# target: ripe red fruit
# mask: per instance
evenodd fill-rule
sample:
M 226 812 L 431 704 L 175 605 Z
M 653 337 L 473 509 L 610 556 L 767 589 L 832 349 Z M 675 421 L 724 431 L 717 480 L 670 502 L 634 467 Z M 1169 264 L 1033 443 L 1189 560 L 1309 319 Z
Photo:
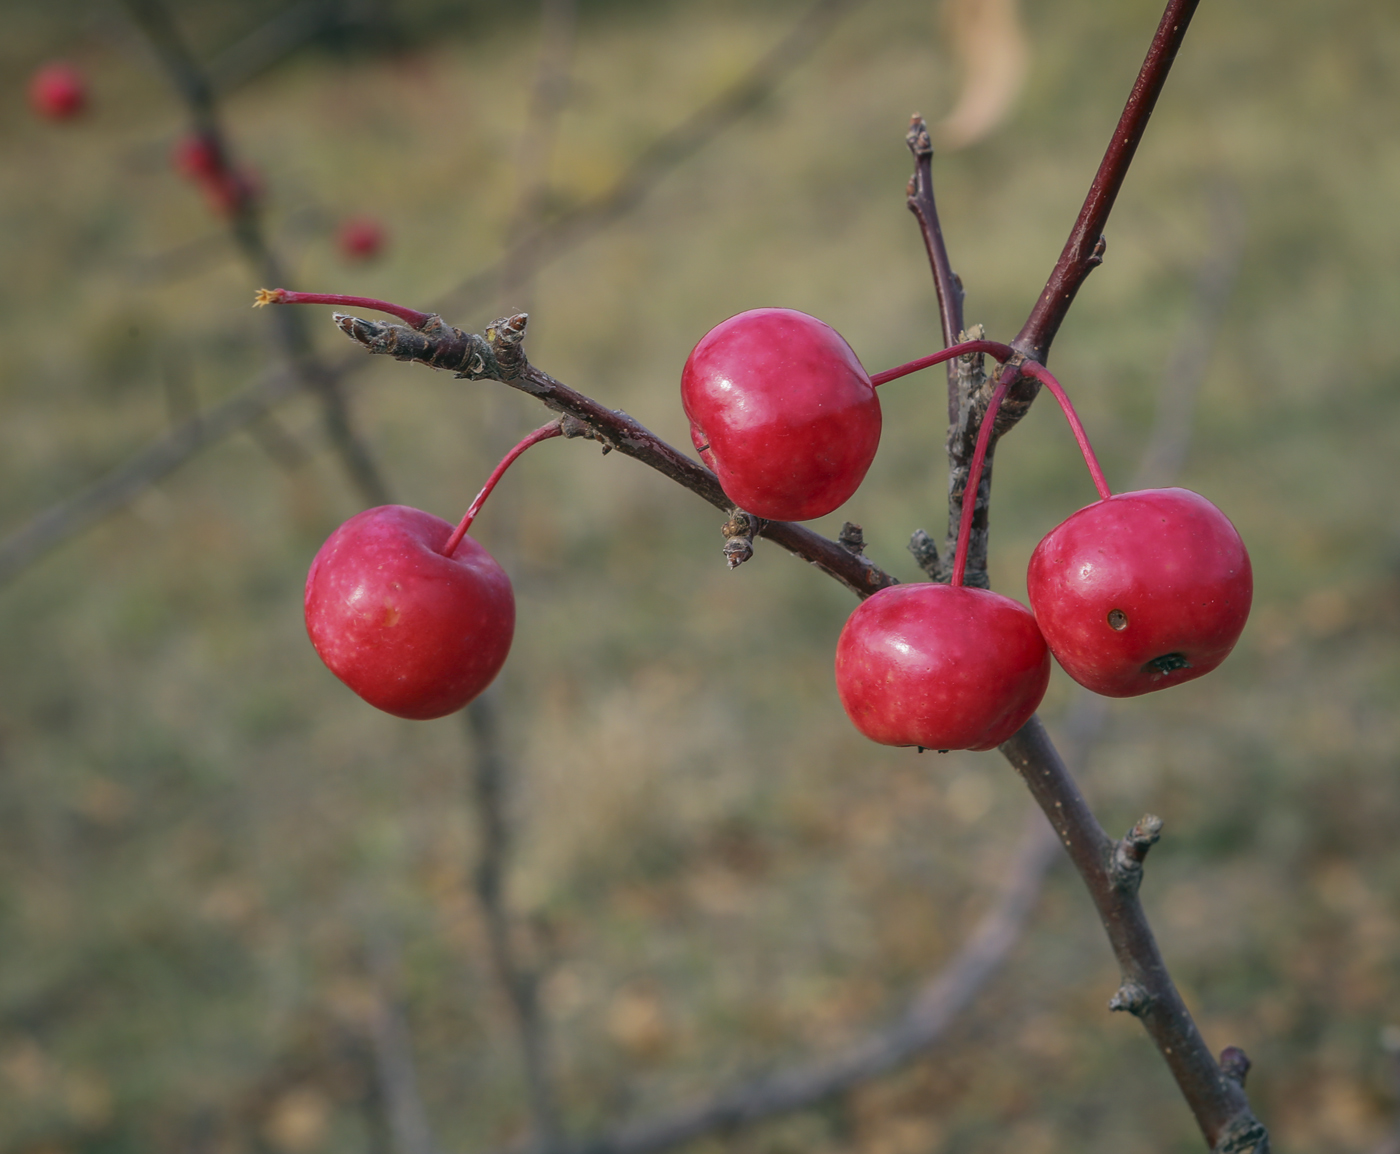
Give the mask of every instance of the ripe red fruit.
M 318 552 L 307 578 L 304 603 L 307 631 L 320 657 L 336 676 L 372 705 L 400 717 L 424 720 L 451 714 L 480 694 L 498 674 L 510 650 L 515 620 L 514 598 L 509 578 L 487 551 L 469 536 L 462 536 L 449 558 L 441 552 L 455 531 L 452 525 L 426 512 L 403 506 L 382 506 L 357 514 L 338 528 Z
M 889 587 L 874 594 L 851 614 L 838 641 L 835 666 L 838 692 L 849 718 L 866 737 L 883 744 L 938 749 L 990 750 L 1005 741 L 1031 717 L 1046 691 L 1050 669 L 1049 652 L 1031 613 L 1014 600 L 988 590 L 952 585 L 924 583 Z
M 224 163 L 217 144 L 205 135 L 192 133 L 179 139 L 171 151 L 171 163 L 176 172 L 185 178 L 195 181 L 214 180 L 223 171 Z
M 361 216 L 347 219 L 340 226 L 337 233 L 337 243 L 342 256 L 351 261 L 366 261 L 378 257 L 386 241 L 386 231 L 381 223 L 374 218 Z
M 712 329 L 693 349 L 682 372 L 682 402 L 690 422 L 692 439 L 704 462 L 716 473 L 727 496 L 744 510 L 769 520 L 804 520 L 821 516 L 843 504 L 857 490 L 877 450 L 881 429 L 881 410 L 872 381 L 847 343 L 832 327 L 809 315 L 789 309 L 763 308 L 738 314 Z
M 63 62 L 54 62 L 43 66 L 32 75 L 28 90 L 29 101 L 35 113 L 46 119 L 65 120 L 75 117 L 86 107 L 88 95 L 85 77 L 74 66 Z
M 1252 568 L 1242 539 L 1225 515 L 1207 499 L 1182 488 L 1119 493 L 1080 510 L 1047 535 L 1033 552 L 1028 573 L 1028 591 L 1035 618 L 1052 652 L 1070 677 L 1091 690 L 1110 697 L 1135 696 L 1199 677 L 1217 667 L 1235 646 L 1245 624 L 1252 599 Z

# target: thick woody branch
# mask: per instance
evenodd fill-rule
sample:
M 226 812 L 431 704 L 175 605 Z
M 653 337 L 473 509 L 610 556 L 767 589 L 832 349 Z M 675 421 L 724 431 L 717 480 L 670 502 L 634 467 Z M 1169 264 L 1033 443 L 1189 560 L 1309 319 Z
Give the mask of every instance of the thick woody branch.
M 1110 1006 L 1130 1012 L 1142 1022 L 1163 1056 L 1214 1154 L 1268 1154 L 1268 1134 L 1252 1113 L 1241 1081 L 1220 1068 L 1203 1041 L 1166 967 L 1137 894 L 1142 859 L 1160 832 L 1160 820 L 1145 817 L 1122 842 L 1113 842 L 1098 823 L 1036 717 L 1000 748 L 1022 777 L 1050 821 L 1091 895 L 1120 967 L 1122 983 Z

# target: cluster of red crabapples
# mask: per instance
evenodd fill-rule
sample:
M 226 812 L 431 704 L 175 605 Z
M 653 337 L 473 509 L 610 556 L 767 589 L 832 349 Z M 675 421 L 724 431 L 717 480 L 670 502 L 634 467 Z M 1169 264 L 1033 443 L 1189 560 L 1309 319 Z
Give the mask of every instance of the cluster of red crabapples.
M 1036 710 L 1048 684 L 1051 653 L 1073 679 L 1100 695 L 1132 697 L 1202 676 L 1223 662 L 1243 631 L 1252 595 L 1252 572 L 1245 546 L 1229 520 L 1207 499 L 1179 487 L 1112 495 L 1076 414 L 1056 379 L 1039 363 L 1024 362 L 1020 370 L 1048 386 L 1065 412 L 1101 498 L 1051 531 L 1035 549 L 1027 572 L 1031 611 L 1008 597 L 962 584 L 975 500 L 965 499 L 950 584 L 895 585 L 875 593 L 851 614 L 836 645 L 836 683 L 844 708 L 860 732 L 879 743 L 937 749 L 991 749 L 1008 739 Z M 805 314 L 786 309 L 758 309 L 731 318 L 710 331 L 693 350 L 682 377 L 682 395 L 695 446 L 737 505 L 759 517 L 802 520 L 831 512 L 856 491 L 873 459 L 882 429 L 877 386 L 962 353 L 990 353 L 1005 363 L 1014 351 L 994 342 L 970 341 L 871 377 L 836 330 Z M 964 493 L 977 494 L 993 421 L 1009 381 L 997 385 L 983 420 Z
M 1053 375 L 1029 360 L 1020 367 L 1048 387 L 1065 412 L 1101 498 L 1049 532 L 1033 553 L 1027 578 L 1031 610 L 1000 594 L 963 584 L 974 501 L 965 499 L 950 584 L 901 584 L 878 591 L 852 613 L 836 646 L 836 681 L 843 707 L 860 732 L 883 745 L 988 750 L 1007 740 L 1036 710 L 1048 685 L 1051 653 L 1074 680 L 1100 694 L 1126 698 L 1199 677 L 1222 663 L 1243 630 L 1252 595 L 1252 574 L 1245 546 L 1229 520 L 1207 499 L 1178 487 L 1112 495 L 1072 406 Z M 360 512 L 334 532 L 313 560 L 305 590 L 305 622 L 317 652 L 336 675 L 369 703 L 403 718 L 428 719 L 459 710 L 488 686 L 506 660 L 514 628 L 514 600 L 508 576 L 466 531 L 503 473 L 527 447 L 561 433 L 555 421 L 526 436 L 498 465 L 458 526 L 402 505 Z M 856 492 L 878 448 L 882 425 L 877 386 L 961 354 L 989 352 L 1005 363 L 1014 350 L 994 342 L 966 342 L 871 377 L 835 329 L 799 311 L 772 308 L 747 311 L 716 326 L 695 346 L 682 373 L 682 399 L 695 447 L 736 506 L 766 520 L 804 520 L 830 513 Z M 370 299 L 264 290 L 258 302 L 347 304 L 387 311 L 420 328 L 429 315 Z M 998 384 L 983 418 L 965 492 L 977 493 L 995 416 L 1010 378 Z

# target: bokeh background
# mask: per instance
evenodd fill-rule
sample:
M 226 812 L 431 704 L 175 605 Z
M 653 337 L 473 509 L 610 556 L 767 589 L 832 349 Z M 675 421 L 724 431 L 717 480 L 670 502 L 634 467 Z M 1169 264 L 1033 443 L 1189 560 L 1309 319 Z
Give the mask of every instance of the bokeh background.
M 394 1008 L 438 1150 L 483 1152 L 524 1138 L 530 1126 L 513 1017 L 489 962 L 471 875 L 481 847 L 469 781 L 474 749 L 458 719 L 409 723 L 370 710 L 323 669 L 303 635 L 299 596 L 309 558 L 360 501 L 324 440 L 317 401 L 300 393 L 22 569 L 0 592 L 0 1152 L 391 1151 L 376 1025 Z M 1183 482 L 1219 503 L 1240 528 L 1256 564 L 1256 610 L 1235 655 L 1207 680 L 1112 706 L 1082 778 L 1101 820 L 1117 834 L 1148 809 L 1167 822 L 1143 891 L 1167 958 L 1212 1047 L 1242 1045 L 1256 1061 L 1248 1088 L 1280 1151 L 1371 1152 L 1395 1132 L 1397 1087 L 1382 1028 L 1400 1023 L 1400 513 L 1395 480 L 1400 441 L 1400 11 L 1385 0 L 1205 0 L 1110 223 L 1108 258 L 1083 289 L 1052 354 L 1115 484 L 1125 485 L 1148 440 L 1161 387 L 1186 345 L 1205 359 Z M 473 530 L 512 573 L 520 611 L 513 655 L 494 690 L 515 843 L 506 878 L 521 956 L 537 969 L 560 1110 L 571 1134 L 593 1133 L 838 1047 L 893 1019 L 993 901 L 1031 803 L 998 754 L 919 755 L 864 743 L 840 712 L 830 663 L 850 594 L 770 545 L 729 573 L 714 511 L 631 461 L 555 440 L 518 463 Z M 685 445 L 677 379 L 688 349 L 711 325 L 741 309 L 777 303 L 821 315 L 875 371 L 939 346 L 933 286 L 904 194 L 910 113 L 935 125 L 938 203 L 972 320 L 1009 340 L 1057 255 L 1160 14 L 1157 2 L 865 0 L 730 128 L 663 176 L 632 210 L 448 319 L 476 328 L 507 307 L 528 307 L 535 363 Z M 196 54 L 227 80 L 221 107 L 237 156 L 260 174 L 267 232 L 297 288 L 370 294 L 426 308 L 499 257 L 522 220 L 550 219 L 605 191 L 660 136 L 743 76 L 803 15 L 801 2 L 583 0 L 550 65 L 563 96 L 553 140 L 529 115 L 543 44 L 536 5 L 407 0 L 344 10 L 262 58 L 247 46 L 291 5 L 181 1 L 173 9 Z M 11 0 L 0 57 L 0 532 L 11 533 L 278 362 L 269 314 L 248 308 L 257 281 L 204 201 L 169 165 L 188 115 L 119 5 Z M 1201 1139 L 1139 1025 L 1105 1009 L 1117 972 L 1078 878 L 1057 866 L 1009 963 L 926 1057 L 814 1110 L 698 1144 L 697 1149 L 905 1154 L 1195 1151 Z M 346 380 L 355 422 L 398 499 L 455 520 L 503 449 L 545 417 L 523 394 L 367 357 Z M 866 485 L 819 529 L 860 522 L 874 560 L 910 581 L 909 532 L 944 530 L 943 377 L 928 373 L 882 390 L 886 437 Z M 1001 445 L 993 510 L 992 584 L 1017 597 L 1037 538 L 1094 494 L 1060 416 L 1045 402 Z M 87 74 L 91 105 L 70 123 L 38 120 L 25 103 L 31 70 L 61 56 Z M 381 221 L 389 237 L 377 261 L 346 261 L 335 228 L 353 214 Z M 1236 273 L 1201 323 L 1200 274 L 1224 253 Z M 1058 734 L 1074 687 L 1057 671 L 1041 715 Z M 325 309 L 306 319 L 327 358 L 346 352 Z

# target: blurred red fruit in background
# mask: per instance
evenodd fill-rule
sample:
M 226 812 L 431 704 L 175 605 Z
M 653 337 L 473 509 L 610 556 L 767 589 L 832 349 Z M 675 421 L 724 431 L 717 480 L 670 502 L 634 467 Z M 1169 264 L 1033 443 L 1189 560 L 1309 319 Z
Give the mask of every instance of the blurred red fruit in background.
M 31 106 L 37 115 L 47 119 L 58 120 L 72 119 L 84 110 L 88 97 L 86 80 L 76 68 L 64 62 L 52 62 L 42 67 L 34 73 L 30 81 L 28 93 Z
M 340 226 L 337 233 L 337 243 L 343 258 L 353 261 L 369 261 L 380 255 L 387 238 L 386 230 L 378 220 L 365 216 L 347 218 Z

